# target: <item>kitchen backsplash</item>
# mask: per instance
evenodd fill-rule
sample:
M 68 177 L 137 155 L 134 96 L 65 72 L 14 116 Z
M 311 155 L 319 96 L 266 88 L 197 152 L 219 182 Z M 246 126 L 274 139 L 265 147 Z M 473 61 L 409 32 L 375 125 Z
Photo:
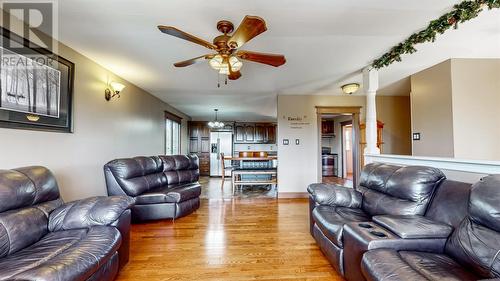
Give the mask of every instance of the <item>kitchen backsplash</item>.
M 277 151 L 277 145 L 275 144 L 235 144 L 234 149 L 235 152 L 244 151 Z

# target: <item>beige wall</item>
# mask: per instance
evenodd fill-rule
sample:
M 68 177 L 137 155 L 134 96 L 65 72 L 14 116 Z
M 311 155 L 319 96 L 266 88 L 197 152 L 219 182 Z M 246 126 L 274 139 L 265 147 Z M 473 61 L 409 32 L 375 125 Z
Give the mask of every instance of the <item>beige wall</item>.
M 451 88 L 452 87 L 450 74 L 451 68 L 451 62 L 448 60 L 411 76 L 411 88 L 412 132 L 421 134 L 421 141 L 413 141 L 413 156 L 422 156 L 453 157 L 454 153 L 453 144 L 453 124 L 452 111 Z
M 421 132 L 422 141 L 413 141 L 413 155 L 420 156 L 452 157 L 463 159 L 488 160 L 500 160 L 500 148 L 497 143 L 500 136 L 500 118 L 498 114 L 500 103 L 500 59 L 451 59 L 411 76 L 411 86 L 412 120 L 413 132 Z
M 377 119 L 384 123 L 382 153 L 385 154 L 411 155 L 412 151 L 411 142 L 411 120 L 410 99 L 409 95 L 405 96 L 377 96 L 376 100 L 377 106 Z
M 500 83 L 500 59 L 451 59 L 451 66 L 453 117 L 454 147 L 455 157 L 465 159 L 492 160 L 500 160 Z
M 319 131 L 316 110 L 315 106 L 365 106 L 366 96 L 306 96 L 278 95 L 278 155 L 279 159 L 278 172 L 279 192 L 305 192 L 308 185 L 319 180 L 321 173 L 321 168 L 319 160 L 320 151 L 319 144 Z M 292 126 L 290 121 L 288 121 L 288 117 L 301 117 L 303 125 L 299 126 Z M 282 143 L 283 139 L 290 139 L 290 145 L 286 146 Z M 300 139 L 300 145 L 295 145 L 295 139 Z M 364 117 L 364 108 L 361 113 Z
M 107 161 L 120 157 L 127 157 L 141 155 L 156 155 L 164 153 L 164 111 L 167 110 L 184 117 L 182 137 L 184 141 L 187 137 L 186 121 L 189 117 L 177 111 L 168 105 L 139 88 L 117 77 L 96 63 L 62 44 L 58 49 L 61 56 L 75 63 L 74 96 L 74 133 L 69 134 L 10 129 L 0 129 L 0 168 L 5 169 L 31 165 L 41 165 L 49 167 L 56 175 L 64 200 L 72 200 L 97 195 L 105 195 L 106 191 L 102 167 Z M 105 83 L 108 79 L 118 81 L 126 85 L 120 99 L 114 99 L 108 103 L 104 98 Z M 184 153 L 187 147 L 183 147 Z

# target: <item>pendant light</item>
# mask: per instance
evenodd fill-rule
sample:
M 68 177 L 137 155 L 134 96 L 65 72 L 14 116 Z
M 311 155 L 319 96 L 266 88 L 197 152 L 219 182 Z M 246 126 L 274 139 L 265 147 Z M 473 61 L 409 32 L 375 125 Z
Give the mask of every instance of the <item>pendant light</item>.
M 214 109 L 215 113 L 215 120 L 213 121 L 208 122 L 208 126 L 211 128 L 219 129 L 224 127 L 226 125 L 222 122 L 219 122 L 218 119 L 218 109 Z

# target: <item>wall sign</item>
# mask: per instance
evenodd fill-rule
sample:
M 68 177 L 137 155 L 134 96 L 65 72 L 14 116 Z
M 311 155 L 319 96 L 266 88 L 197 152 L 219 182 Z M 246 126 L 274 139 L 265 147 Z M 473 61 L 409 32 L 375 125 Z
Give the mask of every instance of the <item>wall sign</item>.
M 283 119 L 289 122 L 289 127 L 292 129 L 301 129 L 305 127 L 305 126 L 309 126 L 311 124 L 308 120 L 308 116 L 306 115 L 299 115 L 285 116 L 284 114 Z

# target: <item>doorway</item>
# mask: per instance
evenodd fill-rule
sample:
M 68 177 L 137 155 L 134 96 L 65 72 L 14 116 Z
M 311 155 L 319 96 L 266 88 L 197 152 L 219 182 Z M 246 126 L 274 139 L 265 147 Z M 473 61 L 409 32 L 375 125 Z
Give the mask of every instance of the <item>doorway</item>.
M 360 167 L 359 158 L 359 117 L 360 107 L 316 107 L 317 109 L 319 132 L 319 166 L 318 177 L 320 182 L 338 184 L 352 187 L 356 186 L 359 176 Z
M 346 169 L 343 169 L 342 178 L 348 180 L 352 181 L 353 177 L 353 170 L 354 165 L 353 158 L 353 151 L 352 134 L 353 132 L 352 121 L 341 122 L 342 152 L 343 166 Z

